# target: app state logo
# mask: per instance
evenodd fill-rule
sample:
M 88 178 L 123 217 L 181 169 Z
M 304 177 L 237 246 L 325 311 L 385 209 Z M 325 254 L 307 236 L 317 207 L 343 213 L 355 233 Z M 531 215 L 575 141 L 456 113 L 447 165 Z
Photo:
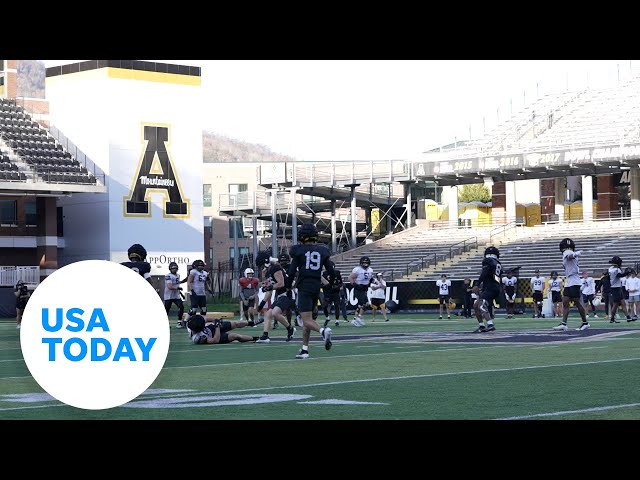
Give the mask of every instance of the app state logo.
M 145 124 L 143 128 L 143 142 L 146 146 L 142 154 L 129 195 L 124 197 L 124 216 L 151 216 L 151 193 L 160 193 L 164 195 L 163 210 L 163 217 L 188 218 L 190 214 L 190 201 L 185 199 L 168 149 L 169 139 L 169 127 Z

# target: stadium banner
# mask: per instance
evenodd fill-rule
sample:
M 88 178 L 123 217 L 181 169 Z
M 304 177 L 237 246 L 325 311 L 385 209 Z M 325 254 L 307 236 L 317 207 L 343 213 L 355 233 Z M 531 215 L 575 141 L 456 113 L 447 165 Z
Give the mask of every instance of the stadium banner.
M 385 302 L 392 300 L 398 304 L 399 309 L 404 311 L 438 309 L 438 299 L 439 291 L 434 280 L 426 281 L 386 281 L 387 285 Z M 464 280 L 451 280 L 450 295 L 450 300 L 456 304 L 456 309 L 462 309 L 464 301 Z M 516 294 L 517 304 L 532 296 L 530 278 L 519 278 L 518 279 Z M 349 306 L 354 307 L 358 304 L 351 284 L 345 282 L 345 286 Z M 502 291 L 496 301 L 500 308 L 506 307 L 506 300 Z M 472 286 L 477 282 L 477 276 L 470 277 Z
M 397 303 L 399 308 L 405 311 L 431 309 L 438 308 L 438 288 L 435 281 L 423 281 L 397 282 L 387 281 L 386 295 L 385 302 L 392 300 Z M 462 308 L 463 300 L 463 280 L 451 280 L 452 284 L 450 290 L 450 299 L 456 304 L 456 308 Z M 345 282 L 345 288 L 347 293 L 348 305 L 354 307 L 358 304 L 351 284 Z
M 613 180 L 613 187 L 625 186 L 629 186 L 631 183 L 631 170 L 627 170 L 618 173 L 612 174 Z
M 432 176 L 492 171 L 515 171 L 530 167 L 563 166 L 569 166 L 573 164 L 588 164 L 599 161 L 604 161 L 640 159 L 640 145 L 611 146 L 566 150 L 551 152 L 520 154 L 462 159 L 454 160 L 417 163 L 415 168 L 416 176 Z

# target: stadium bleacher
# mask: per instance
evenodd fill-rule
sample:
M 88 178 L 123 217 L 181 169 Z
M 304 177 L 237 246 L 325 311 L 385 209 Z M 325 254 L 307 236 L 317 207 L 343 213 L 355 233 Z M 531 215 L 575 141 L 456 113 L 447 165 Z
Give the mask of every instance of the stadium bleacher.
M 559 245 L 560 240 L 565 237 L 571 237 L 576 243 L 577 249 L 583 252 L 580 261 L 581 270 L 589 271 L 592 276 L 597 277 L 608 268 L 612 255 L 620 255 L 625 261 L 625 265 L 632 266 L 640 257 L 640 237 L 636 233 L 640 227 L 640 220 L 605 220 L 590 222 L 569 222 L 535 226 L 524 229 L 513 235 L 502 237 L 494 243 L 500 250 L 500 260 L 506 270 L 520 266 L 519 278 L 528 278 L 534 276 L 537 267 L 542 275 L 548 277 L 553 270 L 558 271 L 560 277 L 564 275 Z M 433 267 L 412 274 L 403 279 L 408 281 L 425 280 L 436 281 L 443 272 L 451 279 L 463 279 L 468 276 L 475 280 L 479 276 L 485 245 L 479 245 L 477 249 L 458 255 Z
M 346 280 L 353 268 L 359 264 L 360 257 L 367 256 L 371 259 L 371 266 L 375 272 L 382 272 L 386 280 L 398 280 L 429 263 L 432 264 L 436 258 L 440 261 L 487 242 L 491 234 L 492 226 L 471 229 L 459 228 L 431 229 L 419 226 L 412 228 L 365 246 L 331 257 Z
M 42 181 L 52 183 L 70 183 L 95 185 L 97 181 L 95 177 L 55 140 L 44 127 L 40 126 L 22 106 L 16 104 L 13 100 L 0 98 L 0 146 L 1 152 L 0 175 L 0 181 Z

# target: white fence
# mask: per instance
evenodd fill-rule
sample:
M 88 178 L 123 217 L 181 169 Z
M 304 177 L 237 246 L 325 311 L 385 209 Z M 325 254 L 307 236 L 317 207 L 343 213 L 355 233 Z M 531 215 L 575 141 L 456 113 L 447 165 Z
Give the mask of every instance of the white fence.
M 40 282 L 40 274 L 38 266 L 0 266 L 0 286 L 15 286 L 18 281 L 21 280 L 27 284 L 32 285 L 38 285 Z

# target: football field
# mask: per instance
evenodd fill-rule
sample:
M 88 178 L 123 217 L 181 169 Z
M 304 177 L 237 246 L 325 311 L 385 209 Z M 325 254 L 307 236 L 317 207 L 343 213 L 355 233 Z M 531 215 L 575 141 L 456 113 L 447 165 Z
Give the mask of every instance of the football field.
M 615 420 L 640 419 L 640 328 L 636 322 L 612 324 L 602 319 L 590 319 L 591 330 L 575 331 L 581 320 L 572 312 L 567 333 L 552 331 L 559 319 L 533 319 L 529 315 L 508 319 L 498 313 L 495 333 L 471 334 L 478 322 L 460 317 L 439 320 L 436 315 L 390 315 L 390 322 L 371 322 L 371 315 L 365 316 L 365 328 L 343 323 L 333 328 L 333 348 L 327 352 L 318 334 L 313 332 L 309 360 L 294 359 L 301 345 L 300 328 L 291 342 L 285 342 L 286 332 L 282 326 L 271 332 L 271 344 L 192 345 L 184 330 L 174 328 L 175 320 L 171 318 L 171 346 L 163 370 L 148 390 L 129 403 L 109 410 L 84 410 L 68 406 L 47 395 L 32 378 L 21 356 L 19 333 L 13 319 L 0 319 L 0 419 L 63 420 L 105 419 L 176 420 L 202 419 L 203 409 L 215 408 L 217 418 L 244 420 Z M 235 331 L 256 336 L 263 330 L 261 325 Z

